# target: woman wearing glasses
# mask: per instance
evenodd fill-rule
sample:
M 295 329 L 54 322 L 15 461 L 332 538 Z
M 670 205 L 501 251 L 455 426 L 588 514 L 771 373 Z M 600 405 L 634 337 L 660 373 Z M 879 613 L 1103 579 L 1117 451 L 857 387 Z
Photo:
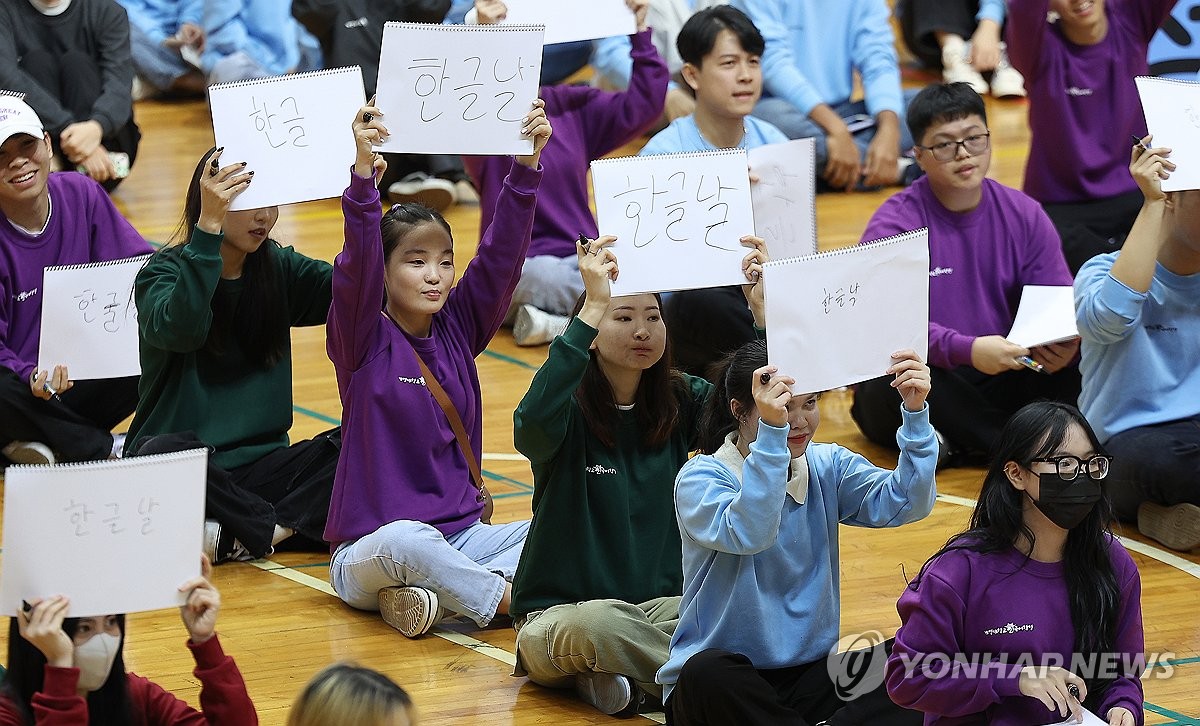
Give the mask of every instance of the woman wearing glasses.
M 1079 339 L 1029 348 L 1007 340 L 1025 285 L 1069 286 L 1072 282 L 1056 231 L 1038 203 L 1023 193 L 986 178 L 992 156 L 983 99 L 966 83 L 932 85 L 922 90 L 908 106 L 907 121 L 915 141 L 914 155 L 926 175 L 885 202 L 871 219 L 861 241 L 868 242 L 924 227 L 929 228 L 929 360 L 933 381 L 929 404 L 932 423 L 943 439 L 941 452 L 949 463 L 961 463 L 964 455 L 987 456 L 1007 419 L 1024 404 L 1043 399 L 1075 403 L 1080 391 L 1080 377 L 1075 361 Z M 895 448 L 895 432 L 900 424 L 900 398 L 887 377 L 858 385 L 851 413 L 865 435 L 880 446 Z
M 988 724 L 995 726 L 1058 723 L 1085 707 L 1111 726 L 1142 724 L 1142 690 L 1138 676 L 1143 644 L 1139 574 L 1129 554 L 1110 531 L 1111 509 L 1103 484 L 1111 463 L 1091 427 L 1077 409 L 1064 403 L 1035 402 L 1019 410 L 1004 427 L 968 529 L 954 537 L 926 563 L 901 596 L 897 607 L 902 621 L 887 667 L 887 687 L 896 704 L 926 712 L 925 725 Z

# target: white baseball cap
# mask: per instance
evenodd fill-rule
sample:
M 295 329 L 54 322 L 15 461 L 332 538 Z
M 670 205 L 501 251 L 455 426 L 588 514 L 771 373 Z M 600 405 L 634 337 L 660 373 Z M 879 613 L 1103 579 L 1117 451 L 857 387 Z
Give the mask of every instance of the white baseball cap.
M 18 96 L 0 94 L 0 144 L 7 142 L 14 134 L 27 134 L 39 139 L 43 138 L 45 132 L 41 120 L 33 109 Z

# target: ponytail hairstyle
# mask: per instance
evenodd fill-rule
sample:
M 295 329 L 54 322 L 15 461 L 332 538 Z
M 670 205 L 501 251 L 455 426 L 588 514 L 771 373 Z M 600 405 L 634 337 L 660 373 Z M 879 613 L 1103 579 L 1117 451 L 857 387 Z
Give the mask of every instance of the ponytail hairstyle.
M 721 447 L 729 433 L 738 429 L 738 421 L 732 413 L 731 402 L 737 401 L 741 410 L 750 412 L 755 406 L 752 390 L 752 377 L 755 370 L 767 365 L 767 346 L 765 340 L 755 340 L 746 343 L 717 361 L 710 370 L 710 379 L 715 381 L 715 387 L 706 402 L 699 421 L 697 439 L 699 451 L 705 454 L 711 454 Z
M 392 205 L 382 218 L 380 224 L 385 264 L 399 243 L 414 228 L 422 224 L 431 223 L 439 225 L 453 241 L 453 237 L 450 226 L 441 213 L 418 202 L 406 202 Z
M 44 677 L 47 660 L 43 653 L 21 635 L 17 618 L 10 618 L 8 641 L 7 668 L 0 690 L 20 712 L 24 723 L 32 726 L 35 722 L 31 704 L 34 695 L 44 690 Z M 121 636 L 118 650 L 107 679 L 98 690 L 88 693 L 86 697 L 90 726 L 126 726 L 134 723 L 131 715 L 126 672 L 123 660 L 123 648 L 125 637 L 125 615 L 116 615 Z M 65 618 L 61 629 L 73 640 L 79 626 L 80 618 Z
M 284 287 L 275 263 L 277 243 L 268 237 L 256 251 L 246 256 L 241 278 L 242 290 L 235 304 L 227 296 L 215 295 L 211 302 L 212 321 L 203 350 L 214 355 L 227 355 L 236 347 L 253 364 L 263 369 L 270 369 L 281 361 L 290 351 L 290 324 Z M 157 254 L 179 254 L 190 238 L 201 214 L 202 199 L 200 183 L 211 156 L 216 151 L 215 147 L 204 154 L 195 168 L 186 193 L 184 213 L 171 243 Z
M 1007 421 L 997 440 L 979 498 L 967 530 L 951 537 L 943 547 L 927 561 L 908 587 L 916 592 L 930 564 L 944 553 L 957 550 L 985 553 L 1005 552 L 1023 537 L 1032 544 L 1036 537 L 1024 521 L 1025 492 L 1015 488 L 1004 471 L 1005 464 L 1011 460 L 1028 469 L 1034 459 L 1052 455 L 1065 441 L 1073 424 L 1081 427 L 1097 455 L 1106 453 L 1090 424 L 1074 406 L 1056 401 L 1037 401 L 1024 406 Z M 1101 486 L 1102 496 L 1085 519 L 1069 531 L 1064 549 L 1064 576 L 1067 586 L 1075 652 L 1086 655 L 1110 652 L 1114 648 L 1120 603 L 1120 593 L 1109 552 L 1113 516 L 1107 490 Z M 1087 708 L 1096 710 L 1111 680 L 1088 679 Z
M 634 401 L 634 410 L 642 443 L 647 448 L 656 448 L 666 443 L 680 423 L 680 398 L 687 395 L 688 387 L 681 373 L 673 369 L 670 335 L 665 337 L 663 354 L 660 359 L 642 373 Z M 615 431 L 617 424 L 616 400 L 611 385 L 599 365 L 596 350 L 592 348 L 584 375 L 574 395 L 590 432 L 605 446 L 611 448 L 616 445 Z M 584 306 L 586 294 L 580 294 L 570 318 L 577 316 Z M 659 293 L 653 293 L 661 311 L 662 302 Z

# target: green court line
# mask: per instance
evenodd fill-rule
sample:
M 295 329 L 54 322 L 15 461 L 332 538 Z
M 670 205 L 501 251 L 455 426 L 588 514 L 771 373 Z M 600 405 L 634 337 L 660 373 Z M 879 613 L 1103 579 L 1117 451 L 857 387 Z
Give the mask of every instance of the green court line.
M 315 411 L 310 410 L 299 406 L 293 405 L 293 409 L 294 411 L 329 424 L 336 426 L 342 425 L 340 420 Z
M 1200 720 L 1170 710 L 1149 702 L 1144 702 L 1145 709 L 1166 717 L 1174 719 L 1180 724 L 1187 724 L 1191 726 L 1200 726 Z
M 1178 659 L 1169 659 L 1164 662 L 1172 666 L 1188 665 L 1193 664 L 1200 663 L 1200 656 L 1193 657 Z
M 490 357 L 519 366 L 528 370 L 537 371 L 539 367 L 517 358 L 493 351 L 489 349 L 485 349 L 483 354 Z

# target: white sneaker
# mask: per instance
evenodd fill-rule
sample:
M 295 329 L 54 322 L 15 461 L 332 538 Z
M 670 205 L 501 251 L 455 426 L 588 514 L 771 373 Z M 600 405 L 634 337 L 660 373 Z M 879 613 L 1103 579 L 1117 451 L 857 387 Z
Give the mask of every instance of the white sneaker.
M 569 321 L 569 317 L 557 315 L 543 311 L 530 304 L 524 304 L 518 310 L 514 319 L 513 328 L 514 343 L 519 346 L 534 346 L 548 343 L 555 337 L 564 331 Z
M 32 465 L 56 464 L 56 458 L 52 450 L 46 445 L 40 442 L 30 441 L 14 441 L 0 449 L 0 453 L 14 464 Z
M 210 562 L 215 565 L 227 562 L 242 562 L 256 559 L 238 540 L 224 531 L 220 523 L 212 519 L 206 519 L 204 523 L 204 533 L 202 545 L 202 551 L 207 555 Z
M 455 204 L 455 185 L 448 180 L 430 176 L 424 172 L 413 172 L 402 179 L 390 185 L 388 189 L 388 197 L 392 203 L 417 202 L 440 212 Z
M 624 716 L 635 714 L 639 699 L 638 690 L 626 675 L 596 672 L 588 672 L 575 676 L 575 690 L 581 699 L 604 714 Z
M 475 206 L 479 205 L 480 199 L 477 191 L 470 181 L 463 179 L 454 183 L 455 197 L 455 202 L 462 205 Z
M 942 49 L 943 79 L 944 83 L 952 83 L 963 82 L 967 83 L 978 93 L 982 95 L 988 91 L 988 85 L 980 73 L 971 66 L 968 59 L 969 53 L 967 44 L 960 38 L 953 37 L 948 39 Z
M 440 607 L 437 594 L 429 589 L 411 586 L 399 586 L 380 589 L 378 593 L 378 601 L 380 613 L 385 622 L 409 638 L 415 638 L 426 633 L 438 622 L 446 617 L 446 610 Z
M 1024 86 L 1024 78 L 1022 74 L 1010 65 L 1005 47 L 1002 43 L 1000 61 L 993 73 L 991 81 L 991 94 L 996 98 L 1021 98 L 1026 97 L 1027 93 Z

